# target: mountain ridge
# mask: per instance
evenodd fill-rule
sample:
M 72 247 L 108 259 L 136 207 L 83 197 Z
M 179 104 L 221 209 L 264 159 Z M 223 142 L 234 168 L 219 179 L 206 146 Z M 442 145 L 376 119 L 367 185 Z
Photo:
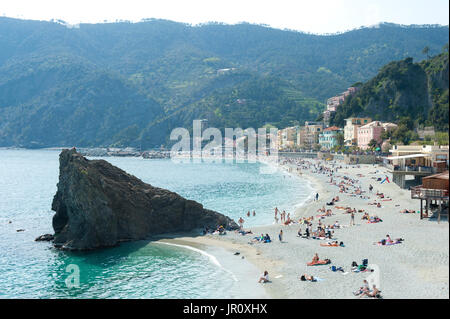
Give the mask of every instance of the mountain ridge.
M 431 53 L 437 52 L 448 39 L 448 27 L 401 27 L 388 23 L 376 28 L 365 28 L 334 35 L 314 35 L 293 31 L 286 31 L 249 24 L 226 25 L 220 24 L 209 24 L 193 27 L 180 23 L 162 20 L 134 23 L 81 24 L 79 28 L 68 28 L 56 23 L 0 18 L 0 93 L 0 146 L 40 146 L 71 145 L 84 146 L 141 145 L 148 147 L 166 144 L 171 129 L 180 126 L 189 128 L 195 116 L 205 117 L 220 128 L 226 125 L 259 127 L 266 124 L 286 126 L 307 120 L 315 120 L 324 107 L 326 99 L 342 91 L 355 82 L 369 80 L 386 63 L 408 57 L 421 58 L 423 47 L 430 46 Z M 261 91 L 266 86 L 275 96 L 252 99 L 244 95 L 255 96 L 250 90 Z M 232 110 L 245 110 L 253 115 L 244 117 L 229 111 L 228 103 Z M 248 101 L 247 106 L 234 104 L 239 99 Z M 46 127 L 51 123 L 59 128 L 49 131 Z M 235 69 L 220 75 L 219 69 Z M 85 116 L 71 117 L 80 114 L 93 114 L 90 118 Z M 123 124 L 111 118 L 124 118 Z M 51 115 L 57 109 L 61 116 Z

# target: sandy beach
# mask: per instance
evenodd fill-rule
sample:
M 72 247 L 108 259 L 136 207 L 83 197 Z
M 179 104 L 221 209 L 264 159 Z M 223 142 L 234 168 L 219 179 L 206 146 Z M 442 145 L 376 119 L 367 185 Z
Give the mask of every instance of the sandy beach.
M 300 227 L 304 233 L 306 226 L 298 223 L 287 225 L 275 224 L 251 228 L 252 234 L 242 235 L 237 232 L 228 232 L 226 236 L 210 235 L 193 237 L 189 236 L 175 239 L 163 239 L 162 241 L 175 242 L 200 248 L 215 255 L 222 266 L 230 270 L 240 282 L 239 287 L 250 298 L 358 298 L 353 295 L 354 291 L 361 287 L 364 279 L 377 274 L 378 287 L 383 297 L 388 299 L 397 298 L 449 298 L 449 224 L 445 218 L 440 224 L 434 219 L 421 219 L 417 213 L 409 214 L 400 213 L 401 209 L 420 210 L 419 200 L 412 200 L 409 191 L 400 189 L 396 184 L 376 181 L 388 175 L 386 168 L 376 165 L 364 165 L 354 166 L 337 163 L 314 160 L 306 160 L 312 165 L 329 169 L 339 168 L 333 175 L 333 184 L 328 170 L 318 171 L 314 166 L 298 168 L 296 163 L 283 164 L 280 168 L 291 172 L 290 178 L 299 178 L 293 174 L 298 174 L 302 180 L 307 179 L 319 195 L 319 201 L 310 200 L 303 206 L 291 212 L 291 219 L 297 222 L 300 218 L 313 216 L 313 230 L 317 227 L 319 219 L 323 225 L 331 225 L 337 222 L 342 226 L 334 230 L 333 239 L 344 243 L 344 247 L 321 247 L 328 240 L 309 239 L 298 237 L 297 233 Z M 377 215 L 383 222 L 369 223 L 362 219 L 363 212 L 355 213 L 355 226 L 350 226 L 351 215 L 339 207 L 348 207 L 363 210 L 371 216 Z M 368 259 L 369 267 L 375 271 L 353 272 L 351 266 L 353 261 L 360 265 L 363 259 Z M 401 244 L 385 246 L 375 244 L 389 234 L 393 239 L 400 238 L 405 239 Z M 316 252 L 321 259 L 331 259 L 331 265 L 307 266 Z M 253 243 L 252 238 L 268 233 L 271 237 L 272 243 Z M 254 285 L 265 269 L 269 272 L 270 283 Z M 316 282 L 305 282 L 298 279 L 303 274 L 311 275 L 318 279 Z M 320 219 L 318 210 L 322 208 L 331 209 L 332 215 Z M 338 195 L 340 200 L 331 206 L 325 205 Z M 342 267 L 344 271 L 331 272 L 330 266 Z M 341 192 L 337 184 L 345 182 L 346 192 Z M 363 194 L 357 195 L 353 194 L 357 188 L 362 189 Z M 279 242 L 278 235 L 283 229 L 283 241 Z M 376 193 L 384 193 L 384 199 L 378 197 Z M 380 202 L 381 208 L 369 203 Z M 265 294 L 260 291 L 259 286 L 265 287 Z M 373 185 L 373 191 L 369 193 L 369 185 Z

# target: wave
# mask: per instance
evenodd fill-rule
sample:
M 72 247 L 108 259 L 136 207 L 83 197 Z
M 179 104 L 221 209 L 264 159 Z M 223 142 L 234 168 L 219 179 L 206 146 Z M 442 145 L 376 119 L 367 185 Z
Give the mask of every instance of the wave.
M 230 274 L 234 281 L 238 281 L 237 277 L 234 274 L 234 273 L 222 266 L 215 256 L 204 251 L 200 249 L 187 245 L 176 244 L 172 243 L 162 242 L 153 242 L 159 244 L 163 244 L 171 246 L 179 247 L 191 250 L 201 254 L 207 257 L 210 261 L 210 262 L 229 274 Z

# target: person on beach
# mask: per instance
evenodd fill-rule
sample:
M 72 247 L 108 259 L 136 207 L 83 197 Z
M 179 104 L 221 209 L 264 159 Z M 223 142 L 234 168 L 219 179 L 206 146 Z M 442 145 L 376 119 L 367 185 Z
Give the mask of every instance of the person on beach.
M 371 292 L 368 290 L 364 292 L 359 297 L 366 296 L 374 298 L 379 298 L 380 296 L 380 291 L 377 289 L 376 285 L 373 285 L 373 288 Z
M 301 228 L 299 228 L 298 233 L 298 237 L 302 237 L 302 232 Z
M 282 242 L 283 232 L 284 231 L 280 230 L 279 237 L 279 241 Z
M 269 282 L 269 279 L 268 272 L 269 271 L 265 270 L 262 276 L 259 278 L 258 283 L 265 283 Z
M 320 194 L 316 193 L 315 198 L 316 201 L 318 201 L 319 195 Z
M 313 264 L 317 263 L 320 259 L 319 258 L 318 253 L 315 253 L 314 258 L 313 256 L 312 262 Z
M 354 220 L 355 216 L 354 211 L 352 211 L 351 214 L 351 219 L 350 226 L 354 226 L 355 224 Z
M 306 274 L 303 274 L 300 278 L 301 281 L 307 281 L 314 282 L 317 280 L 312 276 L 310 276 Z
M 355 296 L 359 296 L 367 292 L 370 292 L 369 285 L 368 281 L 366 280 L 363 281 L 363 286 L 358 289 L 360 290 L 355 291 L 354 294 Z
M 245 221 L 244 220 L 241 216 L 239 220 L 238 221 L 241 229 L 242 227 L 243 229 L 243 225 Z
M 386 235 L 386 242 L 389 244 L 393 244 L 394 243 L 390 236 L 388 235 Z

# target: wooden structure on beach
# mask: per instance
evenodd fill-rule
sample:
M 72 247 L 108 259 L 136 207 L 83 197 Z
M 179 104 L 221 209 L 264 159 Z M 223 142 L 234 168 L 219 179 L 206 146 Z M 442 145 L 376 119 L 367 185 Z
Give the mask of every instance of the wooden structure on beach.
M 426 145 L 402 145 L 398 146 L 394 146 L 389 152 L 393 155 L 385 158 L 385 166 L 389 168 L 389 172 L 392 173 L 392 181 L 404 189 L 410 186 L 422 185 L 422 179 L 433 174 L 441 173 L 448 170 L 449 150 L 448 146 Z M 409 179 L 407 180 L 407 175 Z
M 439 207 L 438 214 L 438 222 L 440 222 L 441 216 L 443 212 L 443 206 L 445 206 L 447 211 L 447 222 L 448 220 L 449 189 L 449 171 L 425 177 L 422 178 L 422 185 L 411 188 L 411 199 L 420 199 L 421 202 L 420 207 L 420 217 L 421 219 L 429 217 L 430 206 L 434 205 Z M 425 202 L 425 213 L 424 210 L 424 200 Z

